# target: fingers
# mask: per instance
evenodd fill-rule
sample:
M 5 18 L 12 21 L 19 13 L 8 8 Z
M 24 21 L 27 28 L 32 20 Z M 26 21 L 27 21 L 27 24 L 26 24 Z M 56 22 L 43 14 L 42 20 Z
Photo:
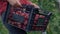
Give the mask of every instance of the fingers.
M 16 4 L 16 1 L 12 0 L 6 0 L 12 5 Z
M 41 8 L 39 6 L 34 3 L 33 4 L 35 8 Z
M 31 2 L 31 6 L 32 5 L 36 8 L 41 8 L 36 4 Z
M 19 0 L 6 0 L 13 6 L 21 6 L 21 2 L 20 4 Z
M 20 2 L 18 1 L 20 0 L 16 0 L 17 3 L 16 3 L 18 6 L 22 6 Z

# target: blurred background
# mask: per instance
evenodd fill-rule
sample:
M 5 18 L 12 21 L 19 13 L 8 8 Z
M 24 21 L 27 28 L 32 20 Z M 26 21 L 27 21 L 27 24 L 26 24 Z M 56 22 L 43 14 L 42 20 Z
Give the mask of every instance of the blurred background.
M 47 27 L 47 33 L 50 34 L 60 34 L 60 16 L 59 5 L 57 1 L 55 0 L 30 0 L 34 3 L 35 3 L 40 6 L 41 9 L 46 10 L 47 10 L 53 13 L 51 18 Z M 2 23 L 1 18 L 0 20 L 0 34 L 8 34 L 9 33 L 7 29 L 6 29 Z M 40 32 L 28 32 L 28 34 L 40 34 Z

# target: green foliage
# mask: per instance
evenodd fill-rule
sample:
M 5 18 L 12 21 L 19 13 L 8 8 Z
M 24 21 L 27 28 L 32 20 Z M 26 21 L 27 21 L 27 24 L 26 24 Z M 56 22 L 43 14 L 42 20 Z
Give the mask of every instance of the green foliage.
M 8 33 L 7 29 L 3 26 L 1 19 L 0 22 L 0 34 L 8 34 Z

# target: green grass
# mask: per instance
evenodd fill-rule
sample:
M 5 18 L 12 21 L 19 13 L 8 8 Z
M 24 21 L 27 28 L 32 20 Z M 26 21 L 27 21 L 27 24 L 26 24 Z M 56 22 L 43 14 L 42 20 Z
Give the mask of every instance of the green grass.
M 0 21 L 0 34 L 8 34 L 8 30 L 6 29 L 2 23 L 1 18 Z
M 40 0 L 42 1 L 34 0 L 30 0 L 33 2 L 39 5 L 42 9 L 47 10 L 51 12 L 52 12 L 52 16 L 50 20 L 48 25 L 47 32 L 49 34 L 60 34 L 60 12 L 58 10 L 55 0 Z M 8 31 L 2 24 L 0 20 L 0 33 L 3 34 L 8 34 Z M 38 34 L 36 33 L 40 34 L 40 32 L 28 32 L 28 34 Z

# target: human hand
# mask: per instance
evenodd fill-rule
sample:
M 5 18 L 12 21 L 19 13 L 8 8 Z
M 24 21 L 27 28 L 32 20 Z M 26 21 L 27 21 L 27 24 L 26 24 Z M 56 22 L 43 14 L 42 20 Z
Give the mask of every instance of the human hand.
M 17 6 L 21 6 L 21 2 L 20 4 L 19 0 L 7 0 L 13 7 L 14 5 Z
M 37 4 L 33 3 L 31 4 L 34 5 L 35 8 L 40 8 Z

